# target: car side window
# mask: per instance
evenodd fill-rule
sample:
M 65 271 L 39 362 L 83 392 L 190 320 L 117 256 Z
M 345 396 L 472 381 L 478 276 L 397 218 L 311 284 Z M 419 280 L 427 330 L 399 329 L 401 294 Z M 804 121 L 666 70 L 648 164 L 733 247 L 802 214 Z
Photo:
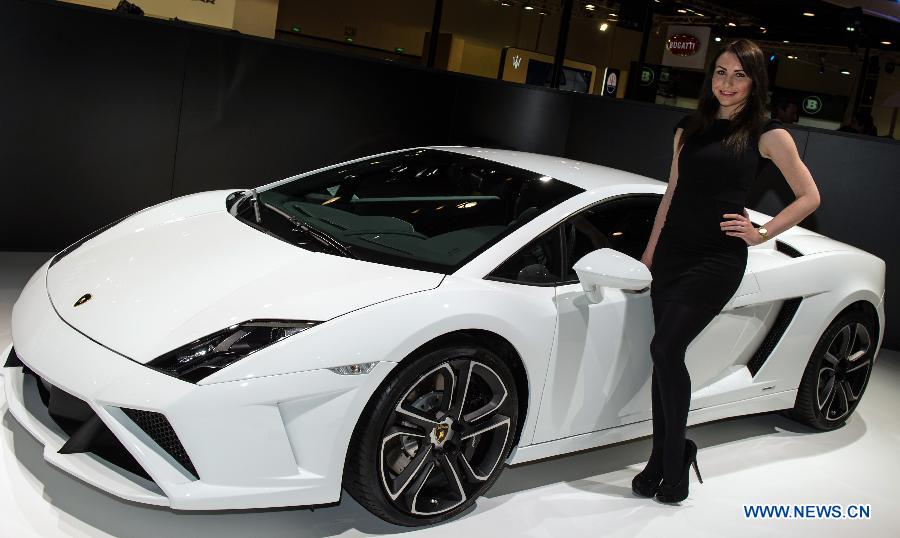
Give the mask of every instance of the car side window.
M 494 270 L 487 278 L 494 280 L 508 281 L 522 284 L 544 286 L 559 284 L 562 265 L 560 226 L 555 226 L 530 242 Z
M 577 276 L 573 269 L 573 265 L 586 254 L 602 248 L 611 248 L 639 260 L 647 245 L 662 195 L 647 194 L 620 197 L 583 210 L 566 220 L 563 225 L 566 256 L 564 282 L 577 282 Z

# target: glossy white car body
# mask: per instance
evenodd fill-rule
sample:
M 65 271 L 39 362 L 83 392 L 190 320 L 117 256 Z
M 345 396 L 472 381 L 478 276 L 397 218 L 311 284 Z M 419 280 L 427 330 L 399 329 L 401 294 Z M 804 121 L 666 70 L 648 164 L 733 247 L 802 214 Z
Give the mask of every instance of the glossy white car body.
M 188 195 L 140 212 L 86 242 L 48 270 L 49 261 L 29 280 L 13 310 L 12 337 L 17 355 L 39 376 L 87 403 L 152 478 L 152 482 L 121 471 L 88 453 L 58 454 L 67 439 L 29 404 L 30 381 L 16 368 L 4 370 L 9 411 L 44 445 L 45 460 L 97 487 L 125 499 L 180 509 L 224 509 L 324 504 L 339 501 L 347 445 L 363 409 L 393 368 L 419 346 L 452 331 L 476 329 L 497 334 L 515 347 L 527 376 L 527 408 L 510 465 L 650 434 L 650 339 L 653 331 L 649 294 L 605 288 L 598 303 L 589 302 L 581 285 L 532 286 L 484 278 L 531 239 L 581 209 L 616 195 L 665 192 L 666 183 L 603 167 L 556 157 L 465 147 L 436 148 L 473 155 L 554 177 L 586 189 L 517 229 L 451 275 L 395 267 L 302 250 L 241 224 L 225 208 L 225 196 L 234 189 Z M 693 389 L 689 424 L 793 407 L 802 374 L 815 344 L 833 318 L 852 303 L 865 300 L 877 311 L 880 349 L 884 324 L 884 262 L 873 255 L 797 226 L 777 237 L 804 255 L 795 258 L 776 250 L 774 240 L 749 248 L 748 271 L 736 295 L 690 347 L 686 358 Z M 239 321 L 259 319 L 318 319 L 326 322 L 262 349 L 194 385 L 143 366 L 155 357 Z M 124 414 L 121 407 L 165 414 L 195 466 L 200 479 L 191 476 Z M 754 376 L 745 365 L 773 324 L 783 300 L 803 297 L 789 327 Z M 340 375 L 328 368 L 377 360 L 377 365 L 366 375 Z M 76 308 L 72 304 L 87 291 L 95 298 Z M 770 217 L 750 210 L 751 220 L 764 223 Z

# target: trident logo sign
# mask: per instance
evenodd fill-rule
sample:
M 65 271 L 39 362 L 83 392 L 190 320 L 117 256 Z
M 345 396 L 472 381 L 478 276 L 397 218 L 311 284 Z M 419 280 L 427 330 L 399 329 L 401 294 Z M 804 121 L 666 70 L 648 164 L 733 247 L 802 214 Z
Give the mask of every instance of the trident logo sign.
M 522 59 L 517 53 L 512 59 L 513 63 L 514 69 L 519 69 Z

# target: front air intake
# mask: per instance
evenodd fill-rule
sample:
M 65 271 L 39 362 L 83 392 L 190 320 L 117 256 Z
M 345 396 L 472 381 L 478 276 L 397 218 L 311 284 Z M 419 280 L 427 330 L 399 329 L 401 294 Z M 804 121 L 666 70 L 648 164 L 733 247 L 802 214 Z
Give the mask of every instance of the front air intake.
M 196 478 L 199 476 L 191 460 L 171 425 L 165 416 L 155 412 L 123 408 L 123 412 L 155 442 L 177 462 Z

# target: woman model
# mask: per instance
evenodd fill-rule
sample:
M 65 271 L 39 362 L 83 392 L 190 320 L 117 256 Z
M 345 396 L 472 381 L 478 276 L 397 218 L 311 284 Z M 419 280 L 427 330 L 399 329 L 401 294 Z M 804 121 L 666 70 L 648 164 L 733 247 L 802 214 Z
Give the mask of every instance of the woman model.
M 657 212 L 651 235 L 641 261 L 652 271 L 651 298 L 655 330 L 650 346 L 652 361 L 652 452 L 645 469 L 632 480 L 634 493 L 672 504 L 687 498 L 691 463 L 702 484 L 696 459 L 697 445 L 684 437 L 691 395 L 690 377 L 684 361 L 687 347 L 733 296 L 744 276 L 749 245 L 756 245 L 799 223 L 819 206 L 819 194 L 811 174 L 800 158 L 794 140 L 777 119 L 766 120 L 767 74 L 763 52 L 754 42 L 741 39 L 724 45 L 708 69 L 696 112 L 684 117 L 675 128 L 673 157 L 668 185 Z M 763 226 L 755 229 L 744 208 L 747 191 L 765 159 L 771 159 L 783 174 L 797 198 Z

